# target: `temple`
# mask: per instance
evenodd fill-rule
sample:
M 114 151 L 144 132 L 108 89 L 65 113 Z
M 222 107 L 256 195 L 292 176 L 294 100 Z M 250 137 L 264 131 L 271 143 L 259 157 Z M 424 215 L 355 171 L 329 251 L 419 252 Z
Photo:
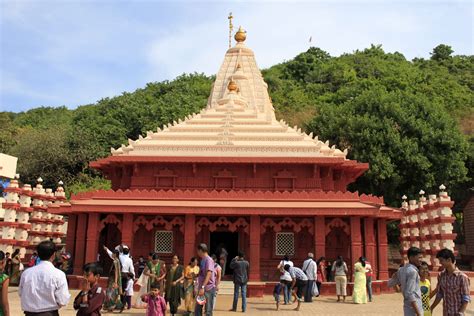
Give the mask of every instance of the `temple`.
M 388 280 L 388 251 L 386 225 L 388 221 L 400 219 L 403 212 L 384 205 L 383 198 L 350 192 L 346 188 L 368 169 L 368 164 L 347 159 L 347 150 L 342 151 L 310 134 L 277 120 L 267 88 L 256 62 L 253 51 L 245 45 L 246 33 L 241 28 L 235 35 L 236 44 L 227 51 L 212 88 L 207 105 L 202 111 L 175 122 L 111 151 L 111 155 L 90 164 L 111 180 L 112 189 L 72 195 L 70 203 L 62 203 L 55 211 L 68 216 L 67 249 L 74 253 L 74 274 L 80 274 L 83 263 L 97 260 L 98 252 L 103 265 L 108 266 L 101 246 L 113 247 L 122 242 L 130 246 L 134 257 L 145 256 L 151 251 L 157 251 L 167 262 L 175 252 L 187 263 L 196 253 L 196 244 L 203 242 L 208 244 L 212 253 L 224 246 L 232 259 L 239 249 L 244 251 L 250 263 L 249 295 L 258 295 L 265 282 L 278 280 L 276 266 L 284 255 L 290 255 L 297 266 L 301 264 L 309 251 L 333 261 L 339 254 L 345 257 L 350 266 L 362 255 L 366 256 L 375 268 L 379 280 Z

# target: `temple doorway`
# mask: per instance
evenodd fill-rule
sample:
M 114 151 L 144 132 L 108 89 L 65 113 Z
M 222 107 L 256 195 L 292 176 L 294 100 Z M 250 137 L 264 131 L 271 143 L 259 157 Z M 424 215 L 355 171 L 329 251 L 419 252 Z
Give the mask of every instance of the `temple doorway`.
M 108 247 L 112 252 L 114 248 L 121 243 L 121 233 L 116 224 L 110 223 L 104 226 L 100 233 L 99 238 L 99 245 L 98 252 L 99 256 L 98 260 L 104 269 L 104 273 L 108 273 L 112 265 L 112 261 L 105 250 L 103 248 L 104 245 Z
M 222 277 L 232 275 L 232 271 L 229 267 L 231 260 L 238 254 L 239 236 L 237 232 L 210 232 L 210 255 L 215 254 L 217 257 L 219 263 L 219 257 L 223 248 L 227 253 L 227 259 L 225 263 L 225 275 Z M 222 260 L 220 263 L 222 264 Z
M 347 262 L 349 267 L 351 266 L 350 261 L 350 236 L 348 236 L 342 227 L 336 227 L 331 229 L 331 231 L 326 237 L 326 246 L 325 251 L 327 260 L 332 261 L 336 260 L 339 255 L 343 256 L 344 260 Z

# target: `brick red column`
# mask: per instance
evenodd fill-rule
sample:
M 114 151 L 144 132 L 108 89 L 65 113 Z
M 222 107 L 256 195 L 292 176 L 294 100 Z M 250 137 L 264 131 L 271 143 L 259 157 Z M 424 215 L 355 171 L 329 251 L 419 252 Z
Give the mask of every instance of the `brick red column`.
M 85 254 L 86 237 L 87 223 L 87 214 L 78 214 L 77 217 L 77 224 L 76 235 L 75 250 L 73 255 L 74 257 L 74 268 L 73 273 L 76 275 L 82 275 L 83 273 L 82 269 L 84 264 Z
M 377 248 L 378 246 L 378 279 L 382 280 L 386 280 L 389 278 L 388 271 L 388 247 L 387 238 L 386 219 L 378 219 L 377 223 L 378 237 Z
M 374 219 L 372 218 L 365 218 L 364 221 L 364 234 L 365 246 L 365 256 L 370 263 L 371 263 L 372 267 L 375 271 L 378 271 L 377 266 L 375 240 L 374 223 Z
M 72 253 L 74 253 L 75 249 L 76 231 L 77 223 L 77 215 L 72 215 L 72 214 L 68 216 L 67 224 L 66 245 L 66 250 Z
M 133 253 L 133 214 L 128 213 L 124 213 L 126 214 L 123 214 L 122 229 L 122 244 L 124 244 L 128 246 L 131 250 Z
M 323 216 L 316 216 L 314 219 L 315 223 L 314 228 L 314 237 L 315 253 L 315 257 L 316 259 L 322 256 L 325 256 L 326 237 L 325 230 L 325 217 Z
M 195 254 L 196 252 L 195 246 L 196 234 L 196 228 L 195 215 L 191 214 L 186 214 L 185 216 L 184 239 L 184 260 L 183 264 L 185 264 L 186 265 Z
M 361 226 L 361 222 L 359 217 L 352 217 L 350 218 L 351 230 L 351 260 L 350 267 L 351 265 L 351 270 L 352 272 L 352 267 L 362 254 L 362 245 Z
M 249 281 L 260 281 L 260 222 L 260 217 L 257 215 L 250 215 L 250 253 L 249 257 L 250 269 Z
M 89 213 L 88 218 L 87 232 L 86 241 L 86 246 L 85 263 L 97 261 L 98 245 L 98 235 L 99 217 L 99 213 Z

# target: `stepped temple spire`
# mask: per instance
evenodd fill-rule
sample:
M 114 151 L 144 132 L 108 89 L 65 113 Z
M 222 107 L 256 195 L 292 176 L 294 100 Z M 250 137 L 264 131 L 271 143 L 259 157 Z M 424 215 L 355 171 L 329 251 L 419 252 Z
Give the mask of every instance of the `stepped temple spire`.
M 206 107 L 200 112 L 168 125 L 154 132 L 148 132 L 146 137 L 141 137 L 137 140 L 129 140 L 128 144 L 116 149 L 111 148 L 112 156 L 93 163 L 98 167 L 120 155 L 122 161 L 126 156 L 135 161 L 140 157 L 146 156 L 161 157 L 219 157 L 238 158 L 272 157 L 287 158 L 291 160 L 306 159 L 337 159 L 345 162 L 347 151 L 342 151 L 310 134 L 306 134 L 298 127 L 290 127 L 284 120 L 277 121 L 268 88 L 257 65 L 254 53 L 245 43 L 247 32 L 240 26 L 234 37 L 237 43 L 227 50 L 212 87 Z

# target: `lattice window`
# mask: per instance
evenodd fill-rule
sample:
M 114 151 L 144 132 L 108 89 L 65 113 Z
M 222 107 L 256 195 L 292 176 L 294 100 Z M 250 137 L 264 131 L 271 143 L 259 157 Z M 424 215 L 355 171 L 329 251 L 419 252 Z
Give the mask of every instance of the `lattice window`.
M 290 232 L 279 232 L 281 233 L 276 233 L 276 255 L 280 256 L 289 255 L 294 255 L 294 233 Z
M 173 251 L 173 232 L 171 231 L 156 231 L 155 236 L 155 252 L 160 253 L 172 253 Z

